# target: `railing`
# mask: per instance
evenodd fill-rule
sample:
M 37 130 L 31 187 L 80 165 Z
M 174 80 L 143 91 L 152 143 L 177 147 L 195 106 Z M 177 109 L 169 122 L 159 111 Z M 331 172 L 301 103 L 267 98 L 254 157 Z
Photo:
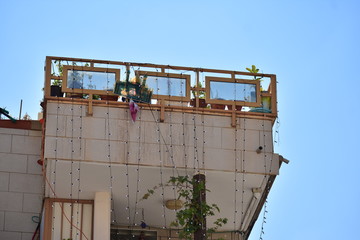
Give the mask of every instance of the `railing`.
M 239 114 L 252 117 L 264 117 L 274 120 L 277 116 L 276 87 L 276 74 L 258 74 L 247 72 L 162 65 L 143 63 L 138 63 L 59 57 L 47 57 L 45 71 L 45 85 L 44 89 L 45 99 L 58 99 L 65 100 L 70 98 L 88 102 L 90 115 L 92 110 L 92 104 L 104 104 L 104 99 L 107 104 L 123 105 L 131 99 L 135 101 L 146 105 L 151 104 L 153 108 L 159 108 L 162 112 L 166 109 L 200 111 L 207 114 L 219 114 L 232 115 L 234 120 Z M 60 91 L 57 95 L 53 89 Z

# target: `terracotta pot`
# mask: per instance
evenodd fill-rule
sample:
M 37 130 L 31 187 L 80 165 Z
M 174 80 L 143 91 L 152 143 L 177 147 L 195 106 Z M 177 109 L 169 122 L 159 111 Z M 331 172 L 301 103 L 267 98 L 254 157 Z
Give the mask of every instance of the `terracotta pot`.
M 242 107 L 243 106 L 236 106 L 236 110 L 239 111 L 241 111 Z M 228 105 L 227 104 L 228 110 L 232 110 L 232 105 Z
M 53 96 L 59 97 L 63 97 L 63 92 L 61 90 L 61 86 L 56 85 L 52 85 L 51 87 L 51 91 L 50 95 Z
M 222 104 L 211 104 L 211 109 L 219 109 L 224 110 L 226 105 Z
M 199 102 L 199 107 L 204 108 L 208 107 L 207 106 L 207 104 L 205 100 L 206 99 L 201 99 L 200 97 Z M 196 103 L 196 99 L 194 98 L 195 99 L 191 99 L 190 103 L 190 107 L 191 106 L 195 107 Z
M 116 101 L 118 100 L 118 96 L 116 95 L 100 95 L 101 100 Z

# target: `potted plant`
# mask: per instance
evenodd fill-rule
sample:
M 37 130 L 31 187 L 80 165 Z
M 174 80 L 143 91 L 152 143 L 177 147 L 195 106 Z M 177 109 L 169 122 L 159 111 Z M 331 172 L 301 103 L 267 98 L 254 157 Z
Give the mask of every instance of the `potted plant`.
M 210 216 L 214 216 L 216 212 L 220 212 L 219 207 L 215 204 L 208 204 L 204 198 L 206 192 L 209 192 L 205 185 L 205 180 L 201 181 L 201 175 L 205 179 L 205 175 L 198 174 L 192 178 L 188 176 L 184 176 L 170 177 L 170 179 L 164 186 L 167 186 L 175 187 L 178 198 L 174 201 L 181 200 L 183 203 L 181 209 L 176 211 L 176 220 L 171 223 L 170 226 L 179 228 L 179 237 L 190 240 L 194 234 L 198 233 L 203 230 L 206 225 L 206 218 Z M 212 233 L 216 231 L 216 229 L 227 223 L 228 219 L 226 218 L 219 218 L 214 221 L 215 228 L 206 229 L 206 233 Z M 160 184 L 148 190 L 148 192 L 142 197 L 142 201 L 148 198 L 155 193 L 156 189 L 164 187 Z
M 114 93 L 125 97 L 131 99 L 135 102 L 139 102 L 150 103 L 153 91 L 152 89 L 148 88 L 147 84 L 146 83 L 147 77 L 146 75 L 142 76 L 137 75 L 129 81 L 129 73 L 130 75 L 129 71 L 126 76 L 126 81 L 124 82 L 118 82 L 115 84 Z
M 261 96 L 261 105 L 263 105 L 259 108 L 253 108 L 249 111 L 252 112 L 256 112 L 271 113 L 271 97 L 267 96 Z M 255 73 L 256 75 L 259 71 L 259 69 L 254 65 L 253 64 L 251 68 L 247 68 L 245 69 L 251 73 Z M 261 84 L 262 78 L 263 77 L 260 77 L 254 76 L 254 80 L 259 80 Z M 265 93 L 268 91 L 264 91 L 264 90 L 261 85 L 260 88 L 261 93 Z
M 190 106 L 196 107 L 196 97 L 198 97 L 199 101 L 199 106 L 197 107 L 206 108 L 207 106 L 207 104 L 205 100 L 205 91 L 201 90 L 200 91 L 196 91 L 197 88 L 202 88 L 202 84 L 200 81 L 198 84 L 193 86 L 193 88 L 196 90 L 192 90 L 193 97 L 190 102 Z
M 62 97 L 63 97 L 63 93 L 61 88 L 62 86 L 62 81 L 58 79 L 54 80 L 53 80 L 51 85 L 50 94 L 51 96 Z

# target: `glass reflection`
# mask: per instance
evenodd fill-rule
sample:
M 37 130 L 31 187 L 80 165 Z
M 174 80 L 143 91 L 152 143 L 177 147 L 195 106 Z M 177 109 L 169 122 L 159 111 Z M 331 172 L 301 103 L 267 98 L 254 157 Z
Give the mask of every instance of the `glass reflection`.
M 160 95 L 162 95 L 184 97 L 186 96 L 186 80 L 187 79 L 156 76 L 147 76 L 146 85 L 147 83 L 148 88 L 153 89 L 153 94 Z
M 257 102 L 256 95 L 256 84 L 240 83 L 222 82 L 210 81 L 210 99 L 215 99 L 235 101 L 253 102 Z
M 114 85 L 116 81 L 116 74 L 114 73 L 98 72 L 92 71 L 72 70 L 68 70 L 67 83 L 67 87 L 70 88 L 85 89 L 98 90 L 102 90 L 113 91 Z

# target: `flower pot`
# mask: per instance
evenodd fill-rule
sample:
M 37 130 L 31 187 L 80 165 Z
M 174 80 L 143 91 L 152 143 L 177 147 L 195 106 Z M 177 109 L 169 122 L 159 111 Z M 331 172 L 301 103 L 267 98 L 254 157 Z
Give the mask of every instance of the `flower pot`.
M 117 82 L 115 85 L 114 94 L 118 94 L 133 100 L 134 102 L 151 103 L 152 91 L 145 86 L 138 83 L 124 82 Z
M 222 104 L 211 104 L 211 109 L 217 109 L 224 110 L 226 105 Z
M 207 103 L 206 103 L 205 99 L 199 98 L 199 106 L 197 107 L 205 108 L 207 107 Z M 192 100 L 191 98 L 190 105 L 191 106 L 195 107 L 196 103 L 196 99 L 194 97 Z
M 63 92 L 61 90 L 61 86 L 56 85 L 52 85 L 51 88 L 50 95 L 53 96 L 59 97 L 63 97 Z
M 241 111 L 242 107 L 243 106 L 236 106 L 236 110 L 239 111 Z M 227 104 L 228 110 L 232 110 L 232 105 L 228 105 Z
M 118 96 L 114 95 L 100 95 L 101 100 L 116 101 L 118 100 Z

